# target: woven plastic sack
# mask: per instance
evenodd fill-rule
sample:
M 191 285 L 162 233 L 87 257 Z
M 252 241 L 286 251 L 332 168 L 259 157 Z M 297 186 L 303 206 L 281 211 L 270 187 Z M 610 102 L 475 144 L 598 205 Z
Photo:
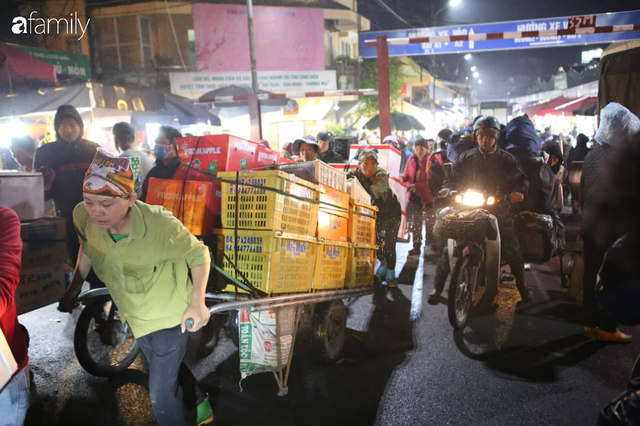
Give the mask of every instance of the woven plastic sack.
M 554 227 L 553 220 L 551 216 L 529 212 L 522 212 L 516 218 L 516 228 L 524 260 L 527 263 L 543 264 L 549 261 L 555 252 L 556 245 L 554 235 Z
M 604 108 L 600 111 L 600 125 L 594 139 L 598 142 L 602 144 L 619 145 L 640 131 L 640 119 L 625 107 L 615 102 L 611 102 Z

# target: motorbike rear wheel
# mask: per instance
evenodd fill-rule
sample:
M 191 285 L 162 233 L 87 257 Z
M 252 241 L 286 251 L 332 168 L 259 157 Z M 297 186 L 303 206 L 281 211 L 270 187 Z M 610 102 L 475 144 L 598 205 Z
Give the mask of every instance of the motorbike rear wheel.
M 464 327 L 468 318 L 470 309 L 473 305 L 474 300 L 473 287 L 471 281 L 472 276 L 471 269 L 471 263 L 470 256 L 466 255 L 459 259 L 455 265 L 450 280 L 448 302 L 448 316 L 450 322 L 455 331 Z
M 140 348 L 137 343 L 128 324 L 122 324 L 117 316 L 117 308 L 109 296 L 99 298 L 84 308 L 77 321 L 74 336 L 74 349 L 80 365 L 90 374 L 100 377 L 111 377 L 123 372 L 134 362 L 140 352 Z

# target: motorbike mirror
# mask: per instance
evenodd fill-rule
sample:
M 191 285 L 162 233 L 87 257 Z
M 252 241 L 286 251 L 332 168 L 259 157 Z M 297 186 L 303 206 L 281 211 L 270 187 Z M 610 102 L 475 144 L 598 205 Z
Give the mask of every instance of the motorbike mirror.
M 452 163 L 445 163 L 443 165 L 445 177 L 449 179 L 452 177 Z

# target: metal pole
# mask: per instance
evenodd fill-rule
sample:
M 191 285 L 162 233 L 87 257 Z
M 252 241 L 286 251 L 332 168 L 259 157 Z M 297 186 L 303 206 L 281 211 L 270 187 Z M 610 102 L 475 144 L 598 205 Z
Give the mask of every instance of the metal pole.
M 379 108 L 380 138 L 382 140 L 387 136 L 391 135 L 390 114 L 390 95 L 389 72 L 389 63 L 387 37 L 385 36 L 377 36 L 377 54 L 378 76 Z
M 254 36 L 253 15 L 253 7 L 252 0 L 247 0 L 247 10 L 248 28 L 252 83 L 252 87 L 254 95 L 257 95 L 259 90 L 259 86 L 256 61 Z M 256 96 L 250 96 L 248 100 L 249 113 L 250 117 L 251 136 L 255 141 L 262 139 L 261 113 L 260 108 L 260 104 Z

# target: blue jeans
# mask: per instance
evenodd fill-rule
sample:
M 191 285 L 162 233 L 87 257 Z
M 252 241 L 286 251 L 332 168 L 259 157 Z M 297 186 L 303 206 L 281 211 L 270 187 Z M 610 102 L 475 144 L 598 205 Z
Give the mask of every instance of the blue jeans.
M 29 385 L 29 368 L 26 366 L 12 378 L 0 392 L 0 426 L 23 426 L 29 405 L 30 392 Z
M 181 333 L 179 325 L 169 329 L 163 329 L 138 338 L 137 341 L 149 363 L 149 391 L 152 407 L 159 426 L 186 426 L 185 407 L 185 402 L 194 408 L 205 400 L 206 396 L 198 387 L 197 381 L 187 366 L 181 363 L 187 348 L 189 332 Z

